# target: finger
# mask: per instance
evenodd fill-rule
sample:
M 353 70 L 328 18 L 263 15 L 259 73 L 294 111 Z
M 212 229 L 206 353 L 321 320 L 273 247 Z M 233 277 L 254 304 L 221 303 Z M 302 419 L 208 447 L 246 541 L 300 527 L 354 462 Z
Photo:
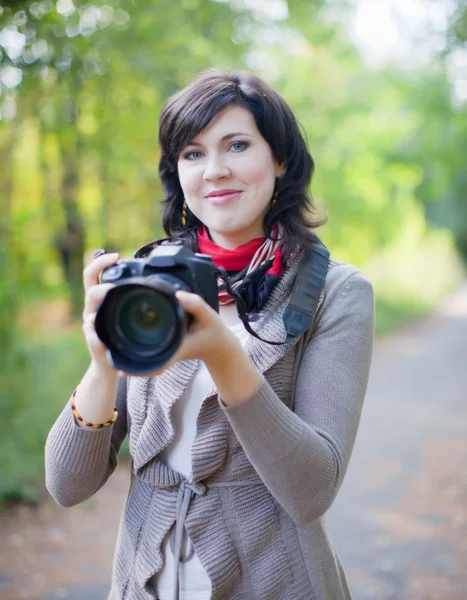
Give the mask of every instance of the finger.
M 87 323 L 83 325 L 83 329 L 84 335 L 90 351 L 93 356 L 97 358 L 104 356 L 106 356 L 107 350 L 106 346 L 100 339 L 95 331 L 94 326 Z
M 95 285 L 88 289 L 86 293 L 85 300 L 85 305 L 83 313 L 83 321 L 91 315 L 95 313 L 99 305 L 101 304 L 109 290 L 115 287 L 115 284 L 109 283 L 101 284 Z
M 93 312 L 92 313 L 88 313 L 85 317 L 83 314 L 83 330 L 88 331 L 95 331 L 95 320 L 96 314 L 97 313 Z
M 95 313 L 90 315 L 83 321 L 82 330 L 86 339 L 88 346 L 91 352 L 94 355 L 106 353 L 107 349 L 105 345 L 99 337 L 95 329 Z
M 197 294 L 190 293 L 185 291 L 179 290 L 175 294 L 183 309 L 201 323 L 203 323 L 210 318 L 212 318 L 212 313 L 216 312 L 206 303 L 202 297 Z
M 89 347 L 95 350 L 102 350 L 102 342 L 99 338 L 95 330 L 95 324 L 94 326 L 95 318 L 95 313 L 94 313 L 87 316 L 83 321 L 82 330 L 87 341 Z
M 105 254 L 93 260 L 83 271 L 83 279 L 84 289 L 86 290 L 95 285 L 99 284 L 99 276 L 104 269 L 114 264 L 119 260 L 119 253 L 108 253 L 110 254 Z

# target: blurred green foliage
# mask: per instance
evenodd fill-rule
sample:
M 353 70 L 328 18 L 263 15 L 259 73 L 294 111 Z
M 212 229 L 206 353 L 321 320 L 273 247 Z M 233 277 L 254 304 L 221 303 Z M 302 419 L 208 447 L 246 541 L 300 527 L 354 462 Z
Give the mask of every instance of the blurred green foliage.
M 144 3 L 125 0 L 96 0 L 92 2 L 39 0 L 0 3 L 0 268 L 0 340 L 3 358 L 0 368 L 0 499 L 34 499 L 43 470 L 43 448 L 47 432 L 85 369 L 88 360 L 79 327 L 82 304 L 81 275 L 84 257 L 98 246 L 128 255 L 144 243 L 162 235 L 159 206 L 162 195 L 158 179 L 157 118 L 164 99 L 204 68 L 249 68 L 267 79 L 292 105 L 304 130 L 317 166 L 312 192 L 329 213 L 329 223 L 320 234 L 336 257 L 360 266 L 374 282 L 377 295 L 377 332 L 388 332 L 410 317 L 427 311 L 462 277 L 458 255 L 467 260 L 467 171 L 464 164 L 467 151 L 467 104 L 455 100 L 447 65 L 456 52 L 466 51 L 466 3 L 459 0 L 445 31 L 445 43 L 431 63 L 416 70 L 391 67 L 373 70 L 366 66 L 347 32 L 353 5 L 345 0 L 270 0 L 152 0 Z
M 43 471 L 45 437 L 51 425 L 65 404 L 71 383 L 70 378 L 80 378 L 86 369 L 88 362 L 87 350 L 79 332 L 65 336 L 53 336 L 43 339 L 31 339 L 23 334 L 17 342 L 16 352 L 12 352 L 8 355 L 19 357 L 14 361 L 8 361 L 8 379 L 10 383 L 6 398 L 11 400 L 11 405 L 1 405 L 7 420 L 2 419 L 2 434 L 0 438 L 0 454 L 2 461 L 0 484 L 0 500 L 11 501 L 25 499 L 34 501 L 37 497 L 37 478 Z

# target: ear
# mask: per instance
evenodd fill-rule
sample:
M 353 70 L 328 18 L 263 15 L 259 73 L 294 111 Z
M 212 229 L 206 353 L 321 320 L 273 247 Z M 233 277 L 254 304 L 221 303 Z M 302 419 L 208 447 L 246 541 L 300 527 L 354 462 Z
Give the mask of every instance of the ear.
M 285 164 L 280 164 L 276 163 L 275 175 L 277 179 L 278 178 L 282 177 L 285 173 L 287 169 L 287 165 Z

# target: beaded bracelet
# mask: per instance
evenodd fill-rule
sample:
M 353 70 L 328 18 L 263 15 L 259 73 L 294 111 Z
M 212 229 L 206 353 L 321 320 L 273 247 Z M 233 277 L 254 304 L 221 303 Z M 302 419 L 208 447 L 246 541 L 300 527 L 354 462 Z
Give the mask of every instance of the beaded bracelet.
M 71 405 L 74 417 L 80 421 L 84 425 L 91 428 L 97 429 L 106 427 L 110 425 L 115 422 L 118 416 L 117 406 L 114 407 L 114 412 L 110 420 L 105 423 L 101 424 L 95 424 L 85 421 L 78 412 L 75 405 L 74 400 L 78 388 L 76 388 L 72 395 L 71 401 Z

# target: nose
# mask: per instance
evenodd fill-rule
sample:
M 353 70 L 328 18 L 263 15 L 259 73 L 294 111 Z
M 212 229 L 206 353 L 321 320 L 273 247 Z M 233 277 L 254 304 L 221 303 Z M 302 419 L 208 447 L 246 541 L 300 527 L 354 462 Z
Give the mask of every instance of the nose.
M 217 154 L 210 156 L 204 171 L 203 178 L 206 181 L 213 181 L 229 177 L 230 173 L 230 169 L 224 160 Z

